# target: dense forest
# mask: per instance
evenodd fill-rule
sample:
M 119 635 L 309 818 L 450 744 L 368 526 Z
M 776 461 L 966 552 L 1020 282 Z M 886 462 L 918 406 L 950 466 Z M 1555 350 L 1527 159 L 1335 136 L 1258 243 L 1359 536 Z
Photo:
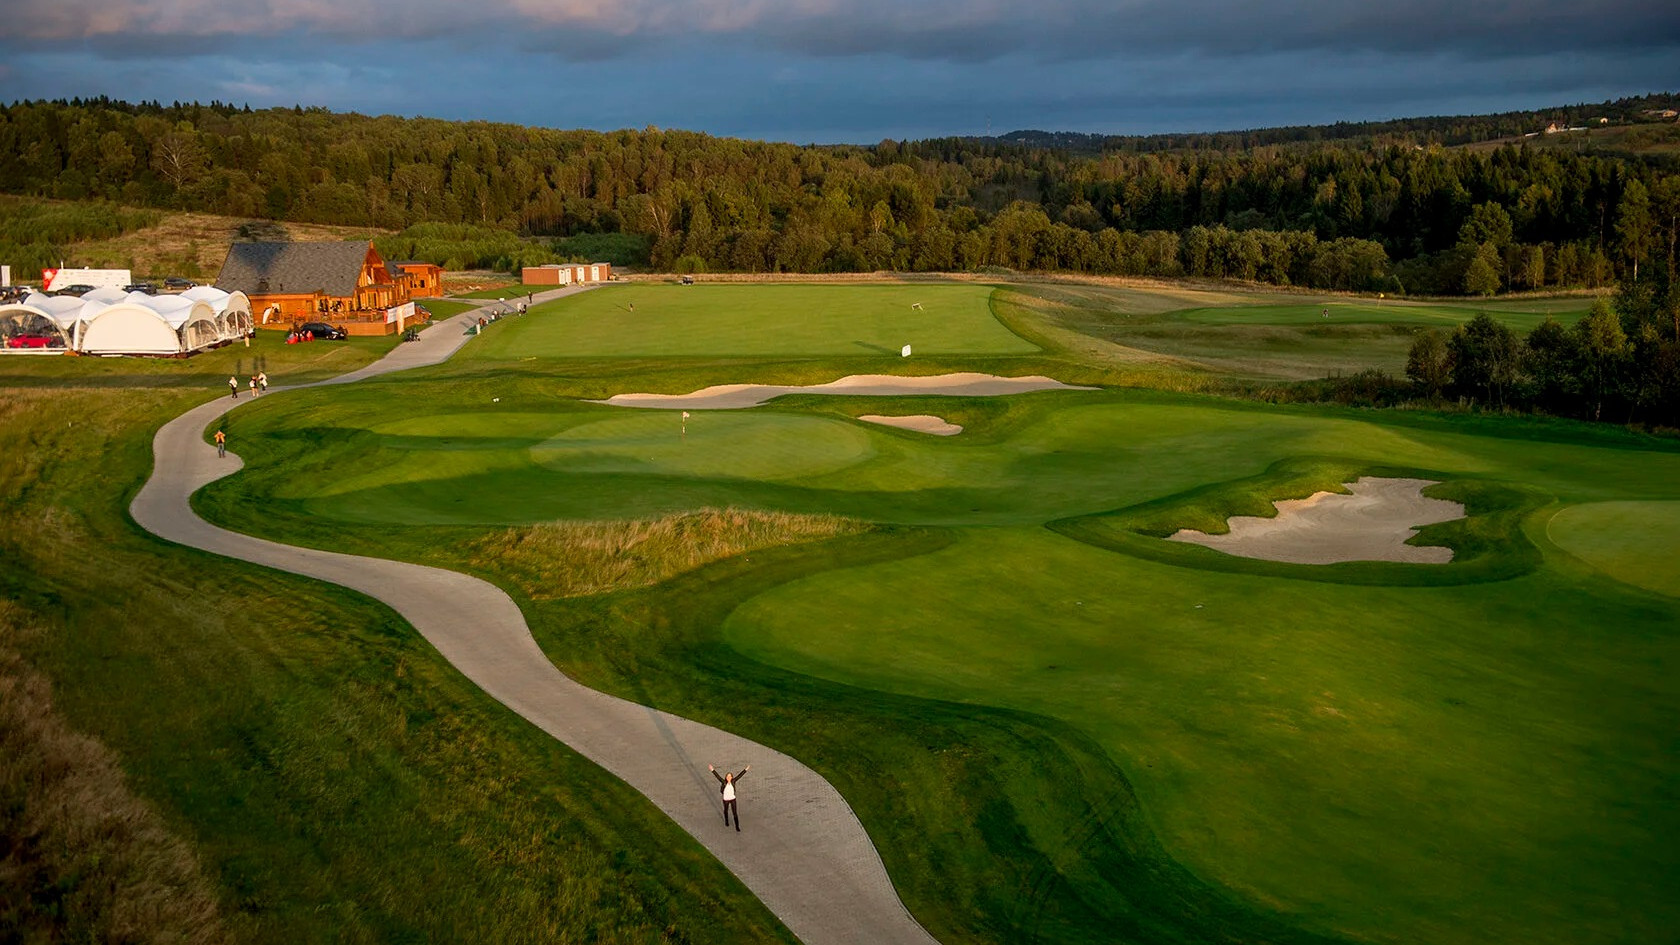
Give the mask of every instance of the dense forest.
M 991 140 L 953 139 L 821 147 L 747 141 L 653 128 L 605 133 L 336 113 L 308 108 L 253 110 L 220 103 L 162 105 L 98 101 L 18 102 L 0 108 L 0 192 L 275 219 L 415 230 L 403 246 L 444 265 L 514 267 L 562 253 L 547 238 L 618 237 L 590 244 L 643 256 L 632 261 L 663 271 L 924 271 L 1006 269 L 1110 274 L 1221 277 L 1330 289 L 1438 294 L 1607 285 L 1673 255 L 1680 228 L 1680 176 L 1667 161 L 1517 146 L 1477 151 L 1445 147 L 1441 139 L 1490 137 L 1520 124 L 1510 116 L 1116 141 L 1093 154 Z M 44 239 L 10 247 L 22 268 L 60 253 Z M 1574 109 L 1632 121 L 1650 99 Z

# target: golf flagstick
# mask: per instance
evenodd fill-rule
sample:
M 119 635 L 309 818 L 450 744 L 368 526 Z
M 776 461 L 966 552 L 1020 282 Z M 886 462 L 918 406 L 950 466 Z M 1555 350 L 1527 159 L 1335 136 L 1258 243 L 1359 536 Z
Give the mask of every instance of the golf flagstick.
M 682 437 L 686 440 L 686 421 L 690 415 L 688 411 L 681 411 L 681 425 Z

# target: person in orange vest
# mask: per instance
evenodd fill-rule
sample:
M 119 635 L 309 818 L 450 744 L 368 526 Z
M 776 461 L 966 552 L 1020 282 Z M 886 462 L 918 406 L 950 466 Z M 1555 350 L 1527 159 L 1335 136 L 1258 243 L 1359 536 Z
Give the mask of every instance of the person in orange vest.
M 214 436 L 219 458 L 225 458 L 226 454 L 226 436 L 225 431 L 218 429 Z

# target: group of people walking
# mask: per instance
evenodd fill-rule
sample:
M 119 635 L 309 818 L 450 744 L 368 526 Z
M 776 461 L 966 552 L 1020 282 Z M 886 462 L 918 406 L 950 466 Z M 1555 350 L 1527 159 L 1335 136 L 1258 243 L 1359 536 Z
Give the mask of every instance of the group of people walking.
M 260 396 L 260 394 L 266 392 L 268 387 L 268 380 L 265 372 L 260 372 L 251 376 L 249 382 L 249 388 L 253 397 Z M 230 376 L 228 382 L 231 399 L 237 399 L 240 387 L 237 376 Z

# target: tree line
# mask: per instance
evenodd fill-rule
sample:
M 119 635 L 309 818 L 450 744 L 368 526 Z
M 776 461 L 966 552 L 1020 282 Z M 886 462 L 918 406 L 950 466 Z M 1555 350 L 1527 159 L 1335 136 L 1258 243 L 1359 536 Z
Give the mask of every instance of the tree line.
M 1624 281 L 1612 300 L 1600 298 L 1586 316 L 1568 327 L 1550 317 L 1524 336 L 1484 313 L 1446 333 L 1434 329 L 1419 333 L 1410 350 L 1406 370 L 1411 395 L 1435 402 L 1448 397 L 1497 410 L 1518 409 L 1589 420 L 1680 428 L 1680 281 L 1673 278 L 1674 270 L 1666 261 L 1648 270 L 1641 282 Z
M 552 240 L 623 233 L 638 262 L 663 271 L 936 271 L 998 268 L 1102 274 L 1225 277 L 1316 288 L 1442 294 L 1607 285 L 1673 256 L 1680 229 L 1680 177 L 1659 161 L 1508 146 L 1489 151 L 1456 149 L 1399 138 L 1319 142 L 1295 131 L 1296 143 L 1145 149 L 1135 142 L 1090 154 L 989 140 L 952 139 L 822 147 L 738 140 L 657 128 L 600 132 L 336 113 L 316 108 L 250 110 L 226 104 L 134 104 L 101 100 L 15 102 L 0 109 L 0 192 L 265 218 L 401 230 L 419 224 L 464 225 L 513 234 L 553 253 Z M 542 252 L 509 244 L 489 262 L 507 269 Z M 449 253 L 436 242 L 415 252 Z

